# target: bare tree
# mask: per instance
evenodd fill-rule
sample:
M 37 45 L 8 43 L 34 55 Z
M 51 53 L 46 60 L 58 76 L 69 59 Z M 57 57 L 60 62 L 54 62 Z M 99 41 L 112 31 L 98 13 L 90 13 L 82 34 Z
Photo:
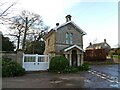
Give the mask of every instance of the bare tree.
M 10 28 L 12 29 L 16 29 L 17 31 L 17 33 L 15 32 L 11 34 L 8 34 L 17 38 L 17 49 L 19 49 L 20 41 L 22 41 L 22 48 L 24 51 L 26 44 L 26 39 L 30 39 L 31 36 L 34 40 L 40 40 L 44 33 L 43 32 L 47 30 L 48 30 L 48 26 L 44 25 L 42 19 L 40 15 L 35 14 L 25 10 L 21 12 L 21 14 L 12 18 L 11 19 L 11 23 L 12 21 Z M 23 40 L 21 40 L 21 35 L 22 37 Z
M 6 13 L 11 7 L 15 5 L 15 2 L 13 3 L 8 7 L 5 9 L 3 9 L 5 10 L 0 13 L 0 17 L 5 16 L 9 13 Z M 4 5 L 3 3 L 2 5 Z
M 0 21 L 1 23 L 0 24 L 3 24 L 7 21 L 9 19 L 7 19 L 9 14 L 11 13 L 11 9 L 17 2 L 17 0 L 16 1 L 11 3 L 9 0 L 8 1 L 4 0 L 0 0 Z M 3 22 L 4 22 L 4 23 L 3 23 Z
M 16 38 L 17 38 L 17 50 L 18 50 L 20 45 L 20 41 L 22 34 L 24 30 L 23 24 L 24 22 L 19 19 L 21 18 L 17 17 L 15 17 L 11 19 L 11 22 L 9 27 L 12 31 L 13 32 L 8 34 L 8 35 L 13 36 Z

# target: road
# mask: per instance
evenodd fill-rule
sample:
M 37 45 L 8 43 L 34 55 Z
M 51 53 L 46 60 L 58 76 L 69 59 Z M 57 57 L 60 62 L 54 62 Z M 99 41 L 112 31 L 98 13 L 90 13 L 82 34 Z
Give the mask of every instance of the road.
M 87 71 L 89 72 L 85 74 L 85 76 L 86 80 L 85 79 L 86 84 L 85 82 L 85 87 L 93 88 L 91 87 L 98 88 L 120 88 L 120 74 L 118 70 L 119 70 L 118 67 L 118 65 L 93 65 L 92 67 L 91 65 L 91 70 Z
M 2 80 L 2 84 L 3 88 L 107 88 L 120 89 L 120 83 L 118 79 L 119 79 L 120 75 L 118 73 L 118 65 L 93 65 L 89 71 L 77 72 L 78 73 L 64 74 L 58 74 L 47 72 L 35 72 L 29 73 L 23 76 L 19 77 L 11 77 L 3 78 Z

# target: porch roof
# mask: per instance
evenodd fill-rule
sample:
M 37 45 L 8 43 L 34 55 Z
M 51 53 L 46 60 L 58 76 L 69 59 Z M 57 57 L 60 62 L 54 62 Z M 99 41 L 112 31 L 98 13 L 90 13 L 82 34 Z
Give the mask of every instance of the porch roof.
M 63 50 L 65 51 L 65 52 L 74 48 L 76 48 L 82 51 L 83 52 L 85 51 L 80 47 L 76 45 L 74 45 L 69 47 Z

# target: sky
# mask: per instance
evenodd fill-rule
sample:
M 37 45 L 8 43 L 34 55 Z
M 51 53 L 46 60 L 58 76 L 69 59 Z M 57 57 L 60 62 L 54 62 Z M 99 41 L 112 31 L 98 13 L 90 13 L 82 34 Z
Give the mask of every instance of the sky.
M 54 28 L 56 24 L 57 23 L 61 23 L 59 24 L 65 23 L 66 19 L 65 18 L 66 15 L 70 14 L 72 17 L 72 21 L 76 23 L 79 27 L 87 33 L 83 38 L 84 46 L 84 48 L 88 46 L 90 42 L 95 43 L 103 42 L 105 38 L 107 40 L 108 44 L 110 44 L 111 47 L 116 47 L 118 43 L 118 0 L 17 0 L 17 4 L 13 7 L 18 10 L 14 10 L 18 12 L 20 11 L 24 9 L 40 15 L 42 16 L 43 20 L 46 25 L 50 26 L 50 28 Z M 10 1 L 14 1 L 16 0 L 12 0 Z

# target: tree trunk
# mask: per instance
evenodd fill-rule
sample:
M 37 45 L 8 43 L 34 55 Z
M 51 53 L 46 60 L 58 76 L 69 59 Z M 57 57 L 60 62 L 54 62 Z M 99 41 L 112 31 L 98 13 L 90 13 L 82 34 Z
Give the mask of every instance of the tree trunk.
M 18 36 L 17 46 L 17 50 L 19 50 L 20 40 L 20 32 Z
M 25 24 L 25 30 L 24 34 L 23 43 L 22 49 L 24 50 L 25 48 L 26 36 L 26 35 L 28 28 L 27 26 L 28 22 L 28 17 L 26 17 Z

